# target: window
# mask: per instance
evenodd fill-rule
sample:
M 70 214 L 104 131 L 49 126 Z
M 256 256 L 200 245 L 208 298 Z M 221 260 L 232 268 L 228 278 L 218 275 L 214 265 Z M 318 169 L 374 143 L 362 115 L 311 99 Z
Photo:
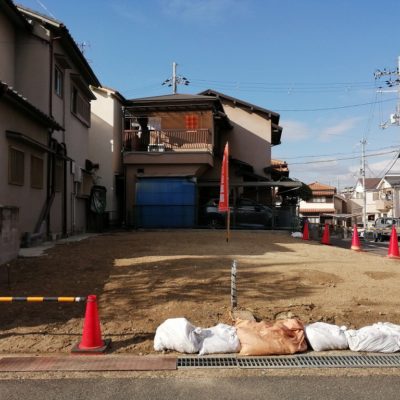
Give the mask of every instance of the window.
M 24 186 L 24 152 L 11 147 L 9 149 L 9 184 Z
M 326 197 L 322 196 L 323 197 L 314 197 L 312 200 L 313 203 L 326 203 L 327 201 Z
M 30 169 L 31 177 L 31 187 L 34 188 L 39 189 L 43 189 L 43 183 L 44 179 L 43 174 L 43 167 L 44 163 L 42 158 L 32 155 L 31 156 L 31 171 Z
M 59 69 L 56 65 L 54 73 L 54 88 L 55 92 L 58 96 L 62 98 L 63 96 L 63 87 L 64 75 L 60 68 Z
M 58 192 L 62 191 L 64 182 L 64 163 L 62 159 L 60 158 L 56 158 L 55 165 L 55 178 L 54 189 L 57 193 Z
M 72 86 L 71 97 L 71 112 L 79 119 L 87 125 L 90 126 L 90 102 L 85 99 L 84 97 L 75 86 Z
M 196 115 L 185 115 L 185 121 L 186 129 L 190 130 L 194 130 L 198 128 L 198 116 Z

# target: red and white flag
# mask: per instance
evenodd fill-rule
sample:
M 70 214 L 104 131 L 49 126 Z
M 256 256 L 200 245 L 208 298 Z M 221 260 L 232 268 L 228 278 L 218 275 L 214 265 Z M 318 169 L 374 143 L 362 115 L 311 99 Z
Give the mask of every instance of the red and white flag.
M 221 174 L 220 195 L 218 209 L 221 212 L 225 212 L 229 211 L 229 157 L 229 153 L 228 142 L 227 142 L 224 150 L 222 166 L 221 170 Z

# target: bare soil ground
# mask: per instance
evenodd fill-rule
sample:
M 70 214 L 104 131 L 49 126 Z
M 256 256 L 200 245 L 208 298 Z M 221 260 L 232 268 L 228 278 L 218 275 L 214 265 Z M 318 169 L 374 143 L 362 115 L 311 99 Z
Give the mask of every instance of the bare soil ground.
M 232 231 L 230 243 L 226 243 L 224 231 L 190 230 L 140 231 L 102 234 L 82 241 L 58 245 L 46 251 L 45 255 L 35 258 L 20 258 L 11 263 L 11 284 L 8 285 L 5 267 L 0 265 L 0 296 L 75 296 L 98 295 L 99 310 L 103 337 L 113 339 L 112 351 L 116 353 L 152 354 L 155 329 L 167 318 L 184 316 L 197 326 L 210 327 L 220 322 L 232 323 L 230 315 L 230 270 L 233 258 L 238 262 L 238 308 L 251 311 L 257 319 L 273 320 L 277 318 L 296 316 L 305 322 L 323 321 L 356 328 L 380 321 L 400 323 L 400 309 L 398 305 L 400 261 L 366 253 L 361 253 L 292 238 L 288 232 L 248 231 Z M 85 303 L 0 303 L 0 353 L 50 353 L 69 352 L 74 344 L 80 341 L 85 310 Z

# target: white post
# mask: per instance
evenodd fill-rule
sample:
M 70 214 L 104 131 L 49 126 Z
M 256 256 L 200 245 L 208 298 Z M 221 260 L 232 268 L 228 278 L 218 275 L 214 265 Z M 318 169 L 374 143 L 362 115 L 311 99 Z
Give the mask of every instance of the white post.
M 236 280 L 237 268 L 237 264 L 236 260 L 233 260 L 231 270 L 231 309 L 235 309 L 237 306 L 237 297 Z

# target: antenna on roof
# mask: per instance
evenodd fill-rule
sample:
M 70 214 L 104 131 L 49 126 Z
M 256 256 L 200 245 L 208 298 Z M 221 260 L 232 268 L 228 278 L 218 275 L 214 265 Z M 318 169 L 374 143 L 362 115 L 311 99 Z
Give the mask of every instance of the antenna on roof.
M 187 80 L 187 78 L 180 76 L 176 74 L 176 69 L 178 64 L 175 62 L 173 62 L 173 69 L 172 78 L 169 78 L 162 83 L 162 85 L 166 85 L 173 88 L 173 94 L 177 94 L 177 85 L 179 84 L 187 86 L 191 83 Z

